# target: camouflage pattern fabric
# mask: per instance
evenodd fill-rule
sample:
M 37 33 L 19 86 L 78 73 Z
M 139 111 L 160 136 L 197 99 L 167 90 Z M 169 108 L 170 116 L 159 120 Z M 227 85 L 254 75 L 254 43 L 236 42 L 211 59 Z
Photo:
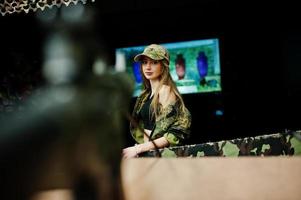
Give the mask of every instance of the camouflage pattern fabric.
M 191 116 L 190 112 L 186 109 L 183 113 L 180 109 L 180 105 L 178 100 L 175 104 L 170 105 L 163 109 L 160 115 L 156 118 L 155 127 L 152 134 L 151 139 L 154 140 L 161 137 L 165 137 L 171 146 L 181 145 L 183 141 L 190 137 Z M 144 143 L 143 125 L 142 120 L 139 116 L 139 113 L 143 105 L 148 98 L 151 93 L 145 92 L 140 95 L 137 99 L 133 111 L 133 115 L 132 113 L 133 118 L 138 124 L 141 129 L 140 129 L 132 123 L 130 125 L 130 131 L 133 138 L 137 143 Z
M 285 155 L 289 156 L 294 155 L 301 155 L 301 131 L 295 131 L 289 134 L 285 133 L 279 133 L 267 135 L 263 135 L 254 137 L 248 137 L 239 139 L 227 140 L 222 141 L 199 144 L 189 145 L 159 149 L 159 151 L 151 151 L 141 154 L 140 157 L 154 157 L 159 156 L 159 152 L 162 157 L 193 157 L 216 156 L 230 157 L 245 156 L 276 156 Z
M 169 53 L 166 48 L 160 45 L 156 44 L 151 44 L 144 49 L 143 53 L 139 54 L 134 57 L 134 61 L 140 61 L 140 59 L 144 56 L 148 57 L 154 60 L 163 60 L 165 59 L 168 63 L 169 65 L 169 60 L 170 58 Z

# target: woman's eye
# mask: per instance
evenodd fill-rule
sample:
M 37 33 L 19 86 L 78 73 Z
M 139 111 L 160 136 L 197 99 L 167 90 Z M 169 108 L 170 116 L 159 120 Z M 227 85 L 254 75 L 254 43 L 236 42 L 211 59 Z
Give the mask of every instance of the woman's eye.
M 140 62 L 144 65 L 147 65 L 148 63 L 152 65 L 156 65 L 160 62 L 158 61 L 142 61 Z

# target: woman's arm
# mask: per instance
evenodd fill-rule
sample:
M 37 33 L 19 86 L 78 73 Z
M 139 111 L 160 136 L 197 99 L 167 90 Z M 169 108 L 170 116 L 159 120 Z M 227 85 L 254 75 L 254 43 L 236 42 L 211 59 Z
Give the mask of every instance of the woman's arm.
M 123 149 L 122 155 L 123 153 L 123 158 L 132 158 L 138 156 L 138 154 L 152 150 L 157 148 L 161 148 L 169 146 L 169 143 L 165 137 L 161 137 L 157 139 L 155 139 L 155 140 L 151 142 L 151 141 L 144 143 L 140 144 L 130 147 Z M 155 146 L 154 144 L 155 142 Z

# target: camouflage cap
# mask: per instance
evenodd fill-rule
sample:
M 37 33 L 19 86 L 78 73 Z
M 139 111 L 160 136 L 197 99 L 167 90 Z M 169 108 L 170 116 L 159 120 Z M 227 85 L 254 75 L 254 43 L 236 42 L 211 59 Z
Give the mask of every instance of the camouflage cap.
M 169 65 L 169 54 L 167 50 L 167 49 L 160 45 L 156 44 L 151 44 L 144 49 L 143 53 L 139 54 L 134 57 L 134 61 L 140 61 L 143 56 L 146 56 L 154 60 L 163 60 L 165 59 L 168 63 Z

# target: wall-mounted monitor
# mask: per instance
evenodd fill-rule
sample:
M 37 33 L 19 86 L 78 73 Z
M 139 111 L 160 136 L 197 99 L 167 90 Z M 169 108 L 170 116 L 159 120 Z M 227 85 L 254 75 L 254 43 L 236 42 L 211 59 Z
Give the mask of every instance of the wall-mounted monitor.
M 166 43 L 160 44 L 167 48 L 170 54 L 170 72 L 173 79 L 176 83 L 178 89 L 182 94 L 197 93 L 219 92 L 222 90 L 221 85 L 219 40 L 215 38 L 213 39 L 207 39 Z M 146 45 L 142 46 L 132 46 L 116 49 L 116 64 L 115 66 L 117 71 L 126 71 L 132 77 L 135 82 L 135 88 L 133 96 L 139 96 L 142 86 L 142 78 L 140 72 L 140 63 L 133 60 L 134 56 L 140 53 L 142 53 Z

